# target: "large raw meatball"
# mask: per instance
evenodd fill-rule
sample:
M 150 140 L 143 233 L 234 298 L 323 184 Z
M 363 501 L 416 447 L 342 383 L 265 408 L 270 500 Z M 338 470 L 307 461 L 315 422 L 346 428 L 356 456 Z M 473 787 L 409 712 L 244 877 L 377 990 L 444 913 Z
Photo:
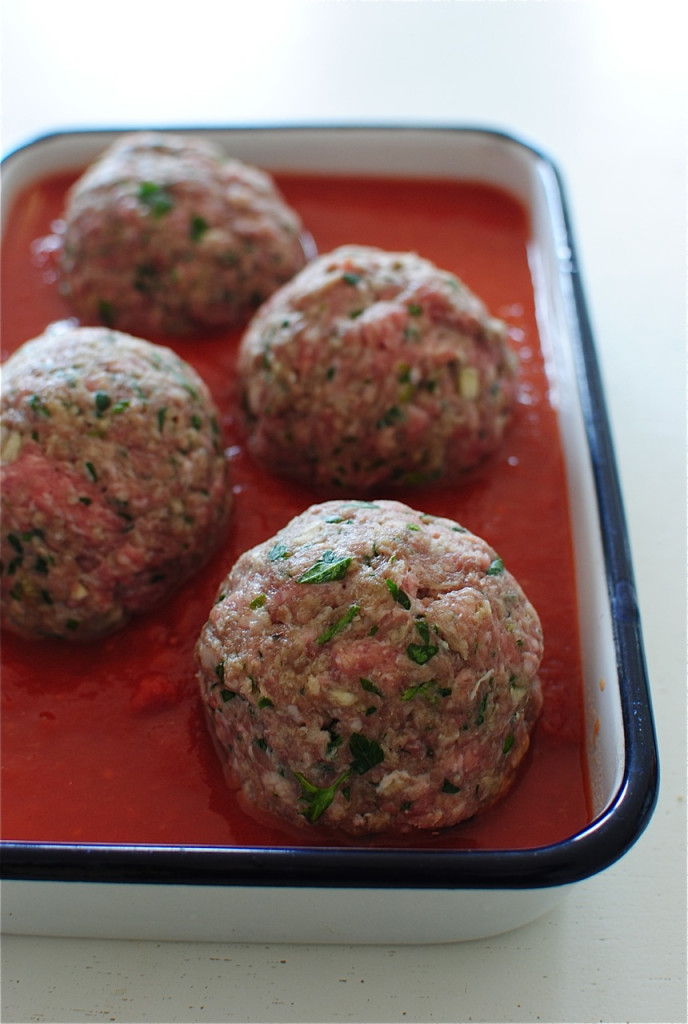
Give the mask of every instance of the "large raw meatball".
M 132 614 L 149 608 L 198 567 L 218 541 L 231 503 L 225 459 L 216 410 L 207 387 L 193 369 L 169 349 L 104 328 L 76 328 L 64 324 L 24 344 L 2 367 L 2 624 L 24 636 L 50 635 L 85 641 L 121 626 Z
M 244 322 L 262 301 L 305 264 L 301 218 L 287 204 L 270 175 L 257 168 L 229 158 L 207 140 L 164 133 L 139 132 L 126 135 L 113 144 L 74 185 L 67 200 L 61 265 L 63 289 L 75 313 L 86 323 L 102 323 L 146 336 L 165 334 L 175 335 Z
M 315 259 L 256 312 L 242 340 L 238 363 L 250 449 L 257 460 L 272 470 L 324 488 L 370 490 L 382 484 L 416 484 L 454 475 L 473 466 L 499 445 L 514 403 L 517 361 L 508 344 L 505 324 L 489 315 L 482 303 L 460 280 L 413 253 L 395 253 L 368 247 L 346 246 Z
M 452 826 L 490 805 L 507 790 L 529 745 L 529 736 L 543 699 L 537 673 L 544 645 L 538 615 L 490 545 L 452 521 L 427 515 L 390 500 L 365 503 L 341 500 L 314 505 L 269 540 L 240 557 L 222 585 L 197 646 L 201 692 L 230 781 L 241 788 L 248 803 L 295 826 L 317 822 L 353 835 L 386 831 L 393 833 Z

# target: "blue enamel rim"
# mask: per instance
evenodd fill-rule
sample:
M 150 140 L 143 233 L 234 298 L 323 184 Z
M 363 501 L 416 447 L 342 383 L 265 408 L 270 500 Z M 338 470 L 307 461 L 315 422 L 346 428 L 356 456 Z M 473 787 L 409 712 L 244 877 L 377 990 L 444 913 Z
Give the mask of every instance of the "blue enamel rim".
M 576 883 L 605 869 L 626 853 L 646 828 L 656 805 L 659 782 L 658 753 L 629 542 L 604 393 L 561 173 L 551 159 L 535 146 L 505 131 L 467 125 L 277 125 L 217 125 L 171 128 L 165 130 L 280 132 L 348 131 L 371 134 L 412 132 L 477 134 L 523 148 L 549 168 L 556 182 L 558 203 L 569 252 L 558 270 L 573 344 L 577 376 L 597 496 L 618 673 L 625 742 L 625 769 L 617 794 L 605 812 L 581 832 L 557 844 L 532 849 L 489 851 L 339 847 L 311 848 L 269 848 L 94 845 L 0 842 L 0 875 L 3 879 L 184 885 L 257 886 L 406 889 L 522 889 L 551 887 Z M 48 140 L 95 133 L 91 128 L 45 134 L 6 155 L 3 164 L 25 149 Z M 124 127 L 96 131 L 109 136 L 133 129 Z

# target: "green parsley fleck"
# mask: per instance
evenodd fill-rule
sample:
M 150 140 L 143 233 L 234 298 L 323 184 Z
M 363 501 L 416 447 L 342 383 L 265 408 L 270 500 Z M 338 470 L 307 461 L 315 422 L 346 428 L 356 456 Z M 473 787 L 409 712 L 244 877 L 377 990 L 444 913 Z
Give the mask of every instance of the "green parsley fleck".
M 392 426 L 403 418 L 403 412 L 396 406 L 391 406 L 376 423 L 376 429 L 382 429 Z
M 96 391 L 94 395 L 94 403 L 97 415 L 100 416 L 109 408 L 112 403 L 112 399 L 106 392 L 100 391 Z
M 484 724 L 485 718 L 485 714 L 487 706 L 488 698 L 488 694 L 484 693 L 481 699 L 479 707 L 478 714 L 476 720 L 476 724 L 480 725 Z
M 411 605 L 410 599 L 404 590 L 396 584 L 396 582 L 391 579 L 386 579 L 386 584 L 395 601 L 401 605 L 406 610 L 410 609 Z
M 343 616 L 338 619 L 321 634 L 315 639 L 317 644 L 322 645 L 328 642 L 346 627 L 360 611 L 360 606 L 356 605 L 352 605 Z
M 145 181 L 141 183 L 139 188 L 138 199 L 156 219 L 161 217 L 170 212 L 174 205 L 174 197 L 160 185 L 154 182 Z
M 423 641 L 423 644 L 411 644 L 407 646 L 406 651 L 408 657 L 417 664 L 422 665 L 427 663 L 431 658 L 437 654 L 439 649 L 437 645 L 431 644 L 429 638 L 429 628 L 428 624 L 424 618 L 420 617 L 416 622 L 416 627 Z
M 268 553 L 268 560 L 272 562 L 282 559 L 286 559 L 290 557 L 291 553 L 283 543 L 279 542 L 272 547 Z
M 430 703 L 436 703 L 439 699 L 449 697 L 452 691 L 451 687 L 442 686 L 435 680 L 427 680 L 414 685 L 403 691 L 401 698 L 404 702 L 410 700 L 420 695 L 425 697 Z
M 328 787 L 319 787 L 307 780 L 303 774 L 294 771 L 294 776 L 301 787 L 301 798 L 307 806 L 303 813 L 307 820 L 312 823 L 316 822 L 333 801 L 337 791 L 352 773 L 362 775 L 384 760 L 384 753 L 378 742 L 359 733 L 353 733 L 349 741 L 349 750 L 353 759 L 349 767 L 343 772 Z
M 441 792 L 452 795 L 457 794 L 460 790 L 462 788 L 451 783 L 449 779 L 445 778 L 441 788 Z
M 338 558 L 332 550 L 327 550 L 315 563 L 298 578 L 297 582 L 302 584 L 311 583 L 322 583 L 340 580 L 345 576 L 352 559 L 351 557 Z
M 32 411 L 46 418 L 50 418 L 51 412 L 39 395 L 33 394 L 29 400 L 29 405 Z
M 199 215 L 195 215 L 191 217 L 189 227 L 189 234 L 191 241 L 198 242 L 209 228 L 207 221 Z
M 351 774 L 351 768 L 347 768 L 330 786 L 321 788 L 311 783 L 301 772 L 294 772 L 294 776 L 300 785 L 301 791 L 301 798 L 306 805 L 303 815 L 311 823 L 315 823 L 332 803 L 337 791 L 342 784 Z
M 382 693 L 369 679 L 361 677 L 359 680 L 360 684 L 364 691 L 368 692 L 373 693 L 381 697 L 383 697 Z
M 8 533 L 7 538 L 8 542 L 13 549 L 19 554 L 23 554 L 23 547 L 19 538 L 16 534 Z
M 375 739 L 370 739 L 359 733 L 353 733 L 349 741 L 349 749 L 354 759 L 350 768 L 357 774 L 363 774 L 384 760 L 384 753 L 379 743 Z

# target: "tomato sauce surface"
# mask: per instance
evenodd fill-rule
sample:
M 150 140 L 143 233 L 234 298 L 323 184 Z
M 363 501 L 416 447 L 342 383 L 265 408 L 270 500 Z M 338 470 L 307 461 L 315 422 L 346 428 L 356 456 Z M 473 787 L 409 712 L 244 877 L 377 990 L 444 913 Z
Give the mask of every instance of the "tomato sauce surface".
M 165 603 L 104 640 L 83 647 L 52 640 L 29 642 L 4 633 L 2 643 L 2 839 L 20 841 L 247 846 L 313 846 L 333 839 L 310 830 L 296 836 L 247 814 L 226 784 L 205 721 L 195 679 L 194 646 L 222 578 L 242 551 L 268 538 L 315 500 L 305 487 L 270 477 L 254 465 L 244 447 L 236 414 L 234 363 L 240 331 L 194 339 L 149 338 L 172 347 L 204 376 L 222 413 L 234 495 L 233 513 L 226 539 L 210 563 Z M 527 848 L 556 842 L 576 833 L 590 821 L 584 737 L 581 666 L 566 482 L 555 410 L 537 328 L 528 254 L 530 236 L 527 214 L 514 198 L 490 186 L 460 182 L 276 174 L 285 198 L 298 210 L 321 253 L 345 243 L 370 244 L 393 250 L 413 250 L 460 276 L 508 326 L 521 361 L 520 400 L 502 449 L 464 485 L 375 495 L 395 497 L 425 512 L 456 519 L 495 547 L 540 614 L 546 640 L 541 671 L 545 705 L 516 786 L 495 808 L 438 836 L 420 835 L 402 844 L 481 849 Z M 70 312 L 58 290 L 49 241 L 74 174 L 42 178 L 17 197 L 7 221 L 2 250 L 2 358 Z

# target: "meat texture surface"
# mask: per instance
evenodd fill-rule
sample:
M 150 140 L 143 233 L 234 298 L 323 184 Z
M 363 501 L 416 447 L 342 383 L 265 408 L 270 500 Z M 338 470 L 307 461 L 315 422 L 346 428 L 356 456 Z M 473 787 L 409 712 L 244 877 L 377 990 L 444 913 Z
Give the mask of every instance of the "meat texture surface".
M 239 787 L 248 806 L 292 826 L 337 829 L 352 836 L 440 829 L 455 825 L 491 805 L 510 788 L 525 753 L 543 700 L 538 672 L 544 646 L 538 614 L 494 550 L 483 540 L 451 520 L 426 515 L 396 501 L 355 502 L 334 500 L 311 506 L 269 540 L 242 555 L 223 582 L 197 646 L 199 684 L 210 725 L 231 786 Z
M 301 218 L 286 202 L 269 173 L 227 156 L 207 139 L 166 133 L 140 132 L 122 136 L 76 181 L 67 198 L 61 259 L 61 288 L 82 323 L 106 325 L 145 336 L 180 335 L 243 323 L 261 302 L 305 264 Z
M 372 494 L 379 485 L 423 484 L 438 479 L 457 479 L 498 448 L 512 413 L 516 393 L 517 359 L 508 342 L 507 329 L 458 278 L 413 253 L 396 253 L 365 246 L 344 246 L 314 259 L 261 307 L 250 322 L 241 342 L 238 366 L 249 448 L 256 459 L 270 470 L 319 487 L 323 498 L 355 490 Z
M 26 636 L 50 635 L 86 641 L 123 625 L 132 614 L 148 609 L 204 562 L 219 540 L 230 509 L 231 494 L 217 412 L 209 390 L 195 370 L 168 348 L 101 327 L 81 328 L 62 323 L 23 345 L 2 367 L 2 582 L 3 626 Z

